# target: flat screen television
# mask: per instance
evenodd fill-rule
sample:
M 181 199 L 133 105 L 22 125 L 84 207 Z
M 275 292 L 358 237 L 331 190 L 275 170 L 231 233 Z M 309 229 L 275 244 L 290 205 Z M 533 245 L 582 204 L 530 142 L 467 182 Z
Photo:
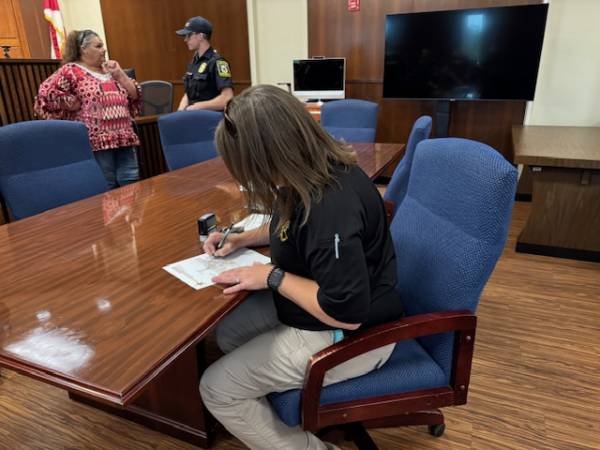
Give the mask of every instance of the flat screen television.
M 297 59 L 293 61 L 293 75 L 292 94 L 302 100 L 341 99 L 345 98 L 345 58 L 313 58 L 311 59 Z
M 494 100 L 533 100 L 544 35 L 548 4 L 531 5 L 387 15 L 386 22 L 383 96 L 387 98 Z

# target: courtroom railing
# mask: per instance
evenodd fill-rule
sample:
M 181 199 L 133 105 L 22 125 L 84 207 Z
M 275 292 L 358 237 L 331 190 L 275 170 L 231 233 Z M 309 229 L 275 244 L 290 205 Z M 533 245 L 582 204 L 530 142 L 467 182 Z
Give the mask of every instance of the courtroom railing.
M 163 153 L 158 127 L 157 120 L 159 116 L 146 116 L 135 119 L 136 127 L 136 132 L 140 139 L 140 150 L 138 153 L 138 159 L 140 170 L 140 175 L 142 179 L 148 178 L 166 172 L 167 168 Z
M 0 126 L 12 123 L 34 119 L 33 105 L 40 84 L 60 66 L 60 60 L 13 59 L 1 59 L 0 64 Z

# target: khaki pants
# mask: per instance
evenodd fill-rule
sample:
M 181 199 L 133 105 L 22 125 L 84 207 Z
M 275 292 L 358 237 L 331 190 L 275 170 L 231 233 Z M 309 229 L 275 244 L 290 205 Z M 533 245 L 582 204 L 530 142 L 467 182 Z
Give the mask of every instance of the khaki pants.
M 259 291 L 248 297 L 241 305 L 225 318 L 217 329 L 217 343 L 226 354 L 207 369 L 201 379 L 200 390 L 204 403 L 211 413 L 235 436 L 251 449 L 294 450 L 307 449 L 326 449 L 326 445 L 313 434 L 305 431 L 300 427 L 289 427 L 281 422 L 265 397 L 269 392 L 280 392 L 303 387 L 306 366 L 310 356 L 331 345 L 333 340 L 332 331 L 310 331 L 298 329 L 281 324 L 277 318 L 271 291 Z M 346 362 L 328 371 L 324 381 L 325 385 L 331 384 L 368 373 L 384 364 L 393 350 L 394 344 L 372 351 Z

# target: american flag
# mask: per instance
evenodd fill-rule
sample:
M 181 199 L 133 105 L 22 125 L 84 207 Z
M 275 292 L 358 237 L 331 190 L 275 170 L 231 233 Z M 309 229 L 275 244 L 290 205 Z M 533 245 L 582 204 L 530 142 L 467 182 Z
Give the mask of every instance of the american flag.
M 45 20 L 48 21 L 51 44 L 51 58 L 56 59 L 62 59 L 62 50 L 65 39 L 65 30 L 62 19 L 62 15 L 60 11 L 60 7 L 57 0 L 43 0 L 43 8 Z

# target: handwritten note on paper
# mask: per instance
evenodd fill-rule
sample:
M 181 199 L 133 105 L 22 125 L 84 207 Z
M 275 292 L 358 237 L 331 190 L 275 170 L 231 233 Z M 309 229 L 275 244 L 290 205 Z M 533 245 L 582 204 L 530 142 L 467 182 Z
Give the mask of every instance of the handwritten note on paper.
M 207 287 L 214 284 L 211 280 L 213 277 L 224 271 L 240 267 L 252 265 L 255 262 L 266 264 L 270 262 L 270 258 L 250 249 L 241 249 L 225 257 L 215 257 L 205 254 L 186 259 L 163 267 L 166 271 L 197 290 Z

